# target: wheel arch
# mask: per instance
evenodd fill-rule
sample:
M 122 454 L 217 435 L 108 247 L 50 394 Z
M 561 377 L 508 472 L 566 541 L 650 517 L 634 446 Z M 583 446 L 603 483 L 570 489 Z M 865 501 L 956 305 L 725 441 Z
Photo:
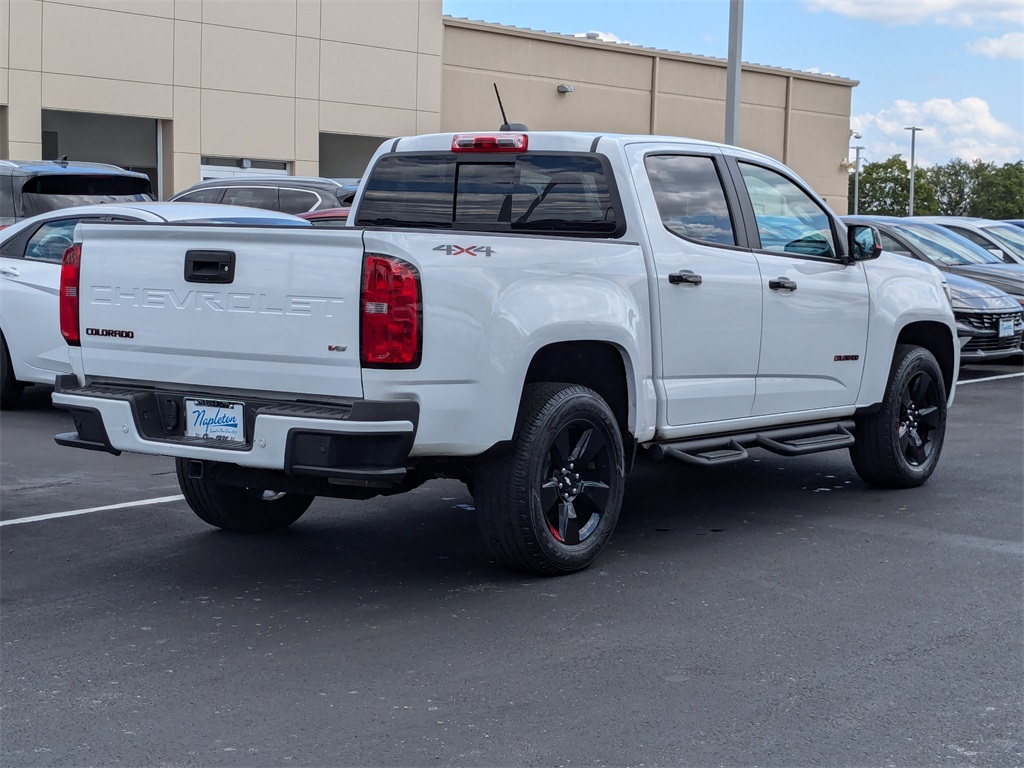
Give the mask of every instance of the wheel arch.
M 631 453 L 628 446 L 635 441 L 633 426 L 636 422 L 636 383 L 632 374 L 633 367 L 627 352 L 619 346 L 607 341 L 580 340 L 555 342 L 542 347 L 536 351 L 529 365 L 523 385 L 524 394 L 528 385 L 543 382 L 560 382 L 585 386 L 594 390 L 605 400 L 615 416 L 623 436 L 623 442 L 627 447 L 627 454 Z
M 942 323 L 933 321 L 916 321 L 908 324 L 901 329 L 896 341 L 897 344 L 912 344 L 926 349 L 933 354 L 939 365 L 943 377 L 947 398 L 951 395 L 956 376 L 956 357 L 953 339 L 948 326 Z

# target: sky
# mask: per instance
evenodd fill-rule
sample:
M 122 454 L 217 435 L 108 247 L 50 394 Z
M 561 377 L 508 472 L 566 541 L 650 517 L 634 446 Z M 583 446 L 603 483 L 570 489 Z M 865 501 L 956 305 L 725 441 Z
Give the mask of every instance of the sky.
M 916 133 L 915 162 L 923 166 L 945 163 L 954 158 L 1002 164 L 1021 160 L 1024 153 L 1024 0 L 744 0 L 742 58 L 744 62 L 835 75 L 860 82 L 852 91 L 851 128 L 862 136 L 850 145 L 860 145 L 862 162 L 883 161 L 897 153 L 909 162 L 911 132 L 904 127 L 915 125 L 925 129 Z M 728 54 L 729 0 L 442 0 L 445 15 L 572 35 L 599 32 L 605 40 L 725 59 Z

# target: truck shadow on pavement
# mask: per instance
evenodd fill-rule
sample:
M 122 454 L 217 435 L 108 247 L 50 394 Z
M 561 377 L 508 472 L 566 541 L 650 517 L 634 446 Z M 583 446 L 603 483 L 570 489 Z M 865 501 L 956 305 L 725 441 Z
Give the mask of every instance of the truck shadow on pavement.
M 347 593 L 394 593 L 504 587 L 550 580 L 509 571 L 489 560 L 478 535 L 472 498 L 460 482 L 434 481 L 409 494 L 364 502 L 323 499 L 287 531 L 266 535 L 237 534 L 209 529 L 180 504 L 159 514 L 170 519 L 162 535 L 141 544 L 133 551 L 110 552 L 119 564 L 101 563 L 96 567 L 130 570 L 133 579 L 153 580 L 175 590 L 203 592 L 215 584 L 225 590 L 259 591 L 265 599 L 297 593 L 328 596 Z M 736 466 L 704 470 L 671 463 L 643 465 L 631 477 L 617 530 L 596 564 L 586 571 L 562 578 L 589 580 L 597 573 L 630 569 L 653 559 L 684 572 L 691 557 L 723 542 L 744 542 L 823 523 L 836 514 L 839 497 L 859 507 L 886 495 L 867 488 L 856 478 L 844 452 L 831 458 L 809 458 L 793 462 L 767 457 Z

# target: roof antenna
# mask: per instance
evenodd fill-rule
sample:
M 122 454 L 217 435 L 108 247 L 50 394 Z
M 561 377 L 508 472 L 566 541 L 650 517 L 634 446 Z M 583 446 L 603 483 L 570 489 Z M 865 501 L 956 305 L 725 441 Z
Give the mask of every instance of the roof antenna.
M 520 123 L 508 123 L 496 81 L 493 85 L 500 109 L 503 122 L 499 130 L 502 131 L 529 131 L 528 127 L 524 124 Z

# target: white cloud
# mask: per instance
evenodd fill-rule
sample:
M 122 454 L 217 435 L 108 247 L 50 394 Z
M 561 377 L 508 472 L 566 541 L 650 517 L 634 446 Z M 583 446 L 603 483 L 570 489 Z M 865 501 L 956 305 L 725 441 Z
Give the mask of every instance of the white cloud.
M 866 147 L 862 155 L 870 162 L 881 161 L 899 153 L 909 162 L 911 138 L 907 126 L 918 126 L 925 129 L 916 134 L 916 162 L 921 165 L 943 164 L 956 157 L 969 161 L 977 159 L 998 164 L 1020 160 L 1024 151 L 1024 134 L 993 116 L 987 102 L 977 97 L 970 97 L 957 101 L 946 99 L 933 99 L 920 103 L 901 100 L 878 112 L 851 116 L 851 128 L 864 137 L 858 142 Z
M 582 33 L 576 33 L 573 37 L 580 38 L 588 38 L 608 42 L 630 44 L 628 41 L 622 39 L 613 33 L 598 31 L 589 31 Z
M 892 26 L 920 24 L 926 22 L 963 27 L 973 27 L 992 22 L 1021 23 L 1024 17 L 1020 0 L 805 0 L 806 7 L 813 12 L 831 12 L 853 19 L 873 21 Z
M 966 49 L 971 53 L 985 56 L 991 59 L 1001 58 L 1016 59 L 1024 59 L 1024 33 L 1018 32 L 1011 32 L 997 38 L 981 38 L 967 44 Z
M 805 72 L 812 74 L 818 74 L 835 77 L 839 77 L 839 75 L 833 72 L 829 72 L 827 71 L 823 72 L 817 67 L 813 67 L 802 70 Z

